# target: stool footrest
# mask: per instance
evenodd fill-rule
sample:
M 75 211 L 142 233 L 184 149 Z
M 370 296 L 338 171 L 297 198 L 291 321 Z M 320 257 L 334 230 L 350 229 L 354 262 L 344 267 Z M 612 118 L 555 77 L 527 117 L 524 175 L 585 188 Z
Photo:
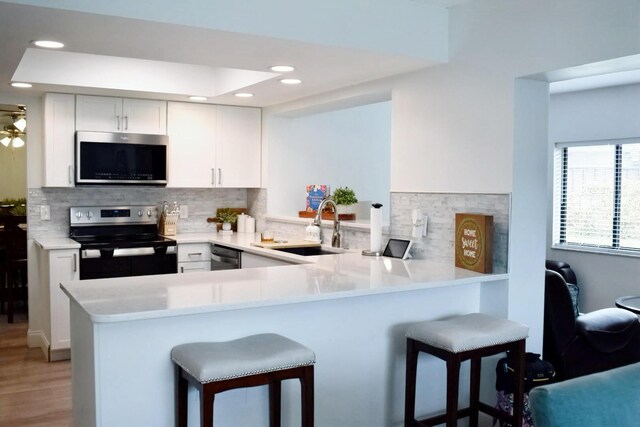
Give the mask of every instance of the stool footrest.
M 446 414 L 443 414 L 435 416 L 430 417 L 420 420 L 415 420 L 415 424 L 419 427 L 429 427 L 447 423 L 446 422 Z M 457 416 L 458 419 L 466 417 L 471 415 L 472 411 L 473 410 L 469 407 L 461 409 L 459 409 Z

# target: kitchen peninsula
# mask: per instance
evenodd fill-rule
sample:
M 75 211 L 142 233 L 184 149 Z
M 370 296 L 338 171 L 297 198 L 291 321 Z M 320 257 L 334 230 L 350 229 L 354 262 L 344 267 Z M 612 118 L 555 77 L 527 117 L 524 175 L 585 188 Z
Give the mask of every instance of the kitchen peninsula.
M 272 332 L 281 334 L 302 343 L 316 352 L 315 417 L 317 426 L 398 426 L 402 424 L 404 391 L 404 332 L 406 323 L 477 311 L 506 316 L 508 274 L 484 275 L 429 261 L 366 257 L 357 252 L 305 257 L 252 246 L 254 235 L 178 235 L 178 242 L 206 242 L 224 245 L 262 256 L 276 257 L 296 265 L 140 277 L 77 281 L 61 284 L 71 301 L 71 342 L 73 385 L 73 425 L 90 426 L 174 426 L 174 368 L 169 355 L 172 346 L 187 342 L 228 340 L 257 333 Z M 267 425 L 267 391 L 263 387 L 230 391 L 216 398 L 215 417 L 224 425 Z M 299 421 L 299 385 L 291 380 L 283 386 L 283 425 L 297 426 Z M 418 413 L 435 411 L 444 400 L 444 377 L 438 376 L 417 391 L 442 397 L 421 402 L 417 409 Z M 195 390 L 189 390 L 190 425 L 196 425 L 199 407 Z

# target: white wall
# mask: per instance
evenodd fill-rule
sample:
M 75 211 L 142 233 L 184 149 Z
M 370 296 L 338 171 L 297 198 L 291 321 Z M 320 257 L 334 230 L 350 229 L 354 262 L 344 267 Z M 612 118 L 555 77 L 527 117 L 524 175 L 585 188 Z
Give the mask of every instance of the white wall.
M 272 118 L 269 128 L 269 147 L 267 165 L 269 171 L 267 184 L 268 192 L 268 213 L 296 216 L 298 211 L 305 209 L 305 188 L 307 184 L 327 184 L 333 189 L 346 186 L 354 190 L 359 200 L 369 200 L 382 203 L 384 216 L 388 219 L 389 205 L 389 186 L 391 102 L 383 102 L 296 118 L 282 117 Z
M 640 137 L 640 85 L 628 85 L 610 88 L 557 94 L 551 96 L 549 119 L 550 150 L 552 154 L 554 142 L 563 142 L 621 138 Z M 580 310 L 586 312 L 613 306 L 615 299 L 621 296 L 639 294 L 638 278 L 640 274 L 640 258 L 634 257 L 563 250 L 552 249 L 552 189 L 549 185 L 548 196 L 547 258 L 568 262 L 575 271 L 581 288 L 580 301 Z M 549 166 L 551 167 L 553 159 L 550 155 Z
M 0 200 L 7 198 L 26 198 L 27 190 L 26 177 L 26 147 L 17 148 L 0 146 Z

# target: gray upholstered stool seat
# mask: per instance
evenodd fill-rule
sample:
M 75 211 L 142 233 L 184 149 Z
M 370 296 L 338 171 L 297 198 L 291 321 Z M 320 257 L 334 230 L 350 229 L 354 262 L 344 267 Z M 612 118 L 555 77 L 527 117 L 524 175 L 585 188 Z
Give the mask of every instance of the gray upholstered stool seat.
M 517 322 L 498 318 L 480 313 L 473 313 L 443 320 L 425 321 L 411 325 L 405 336 L 438 348 L 455 353 L 516 341 L 527 338 L 529 328 Z
M 524 388 L 525 341 L 528 336 L 528 327 L 516 322 L 480 313 L 473 313 L 447 319 L 421 322 L 410 325 L 406 331 L 407 340 L 405 406 L 405 427 L 430 426 L 446 423 L 447 427 L 457 426 L 457 418 L 469 417 L 469 425 L 473 427 L 478 425 L 478 412 L 483 412 L 509 423 L 516 427 L 522 427 L 522 411 Z M 500 353 L 511 350 L 515 355 L 516 365 L 514 371 L 516 382 L 514 390 L 513 416 L 502 413 L 493 407 L 479 401 L 481 358 Z M 415 420 L 415 404 L 417 364 L 419 351 L 430 354 L 447 362 L 447 395 L 446 414 L 433 416 L 420 420 Z M 461 361 L 471 360 L 470 391 L 470 403 L 468 408 L 458 409 L 459 376 Z
M 201 383 L 205 383 L 310 365 L 316 361 L 314 352 L 302 345 L 285 337 L 275 334 L 260 334 L 225 342 L 211 342 L 189 343 L 176 346 L 171 351 L 172 360 Z
M 207 342 L 187 343 L 174 347 L 171 352 L 171 358 L 177 369 L 177 398 L 176 424 L 181 427 L 187 427 L 187 394 L 188 382 L 193 384 L 200 390 L 201 410 L 201 426 L 213 427 L 213 404 L 215 394 L 236 388 L 269 385 L 270 419 L 270 427 L 280 426 L 281 380 L 298 378 L 301 383 L 302 423 L 304 427 L 313 427 L 313 365 L 316 361 L 314 352 L 297 342 L 276 334 L 260 334 L 225 342 Z

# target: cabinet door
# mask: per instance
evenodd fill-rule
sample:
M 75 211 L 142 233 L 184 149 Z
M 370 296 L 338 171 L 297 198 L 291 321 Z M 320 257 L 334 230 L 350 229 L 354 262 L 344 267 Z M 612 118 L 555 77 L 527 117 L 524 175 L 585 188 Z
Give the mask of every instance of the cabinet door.
M 97 96 L 92 96 L 78 95 L 76 98 L 76 130 L 91 131 L 118 132 L 123 132 L 122 98 L 117 98 Z
M 215 186 L 214 154 L 216 121 L 215 106 L 210 105 L 172 102 L 168 102 L 168 134 L 169 138 L 168 147 L 168 187 L 182 187 L 186 188 L 203 187 L 211 187 Z
M 216 161 L 218 186 L 230 188 L 252 188 L 260 187 L 261 177 L 261 110 L 257 108 L 225 106 L 218 106 L 218 116 L 216 146 Z
M 167 103 L 164 101 L 133 99 L 124 98 L 122 106 L 123 121 L 122 126 L 122 132 L 165 135 L 167 128 Z
M 182 262 L 178 263 L 178 273 L 186 273 L 204 271 L 211 271 L 211 261 L 201 261 L 199 262 Z
M 51 328 L 51 350 L 70 349 L 70 325 L 69 300 L 66 294 L 60 289 L 60 283 L 79 279 L 79 255 L 77 250 L 51 250 L 49 253 L 49 276 L 50 298 Z
M 74 143 L 75 121 L 75 95 L 46 93 L 44 97 L 44 168 L 43 187 L 74 187 Z

